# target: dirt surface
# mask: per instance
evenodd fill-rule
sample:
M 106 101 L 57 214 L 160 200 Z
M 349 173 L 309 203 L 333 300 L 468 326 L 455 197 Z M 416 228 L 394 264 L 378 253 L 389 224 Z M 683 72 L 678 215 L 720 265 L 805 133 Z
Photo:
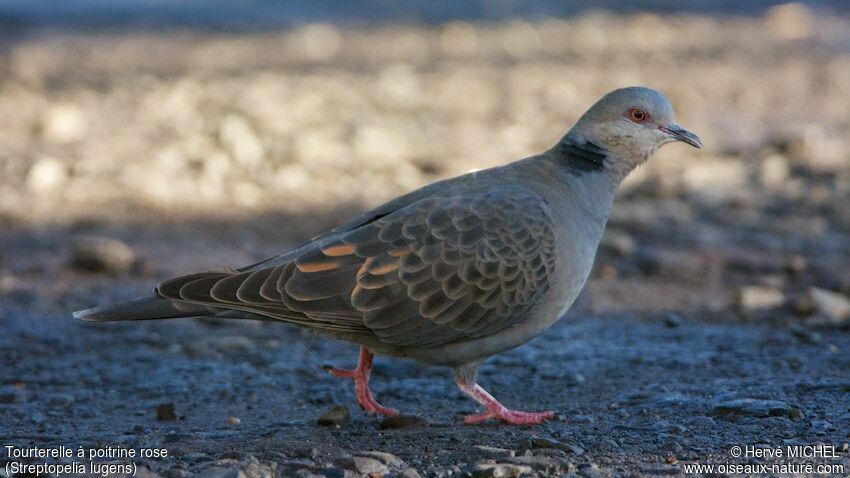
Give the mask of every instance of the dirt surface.
M 6 44 L 0 111 L 0 446 L 166 447 L 169 457 L 138 460 L 142 476 L 464 476 L 685 476 L 687 463 L 799 463 L 730 455 L 732 446 L 834 445 L 839 457 L 808 460 L 842 476 L 850 473 L 850 272 L 850 73 L 850 21 L 788 4 L 753 18 L 592 14 L 561 21 L 340 29 L 324 24 L 265 34 L 67 35 L 27 38 Z M 449 370 L 378 357 L 372 383 L 379 400 L 419 419 L 398 427 L 362 413 L 354 406 L 351 382 L 328 376 L 322 365 L 354 366 L 357 347 L 323 339 L 284 324 L 193 320 L 85 325 L 69 317 L 72 310 L 145 294 L 160 279 L 197 269 L 241 265 L 286 249 L 369 206 L 437 178 L 514 159 L 549 146 L 596 97 L 612 87 L 644 83 L 669 93 L 683 123 L 707 141 L 703 152 L 670 145 L 624 185 L 590 281 L 577 303 L 559 323 L 534 341 L 486 362 L 479 382 L 510 407 L 555 410 L 559 419 L 537 427 L 459 424 L 476 406 L 456 389 Z M 317 425 L 317 418 L 337 405 L 347 406 L 351 420 L 338 427 Z

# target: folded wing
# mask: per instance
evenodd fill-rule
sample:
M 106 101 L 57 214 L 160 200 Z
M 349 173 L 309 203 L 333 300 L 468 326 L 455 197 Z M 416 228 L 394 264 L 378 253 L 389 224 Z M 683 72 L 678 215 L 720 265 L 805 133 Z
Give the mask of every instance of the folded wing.
M 519 187 L 464 195 L 422 199 L 348 231 L 342 231 L 300 249 L 298 254 L 283 261 L 266 261 L 246 270 L 211 272 L 186 276 L 161 283 L 157 290 L 161 296 L 197 304 L 244 311 L 331 332 L 372 334 L 388 345 L 430 347 L 490 334 L 519 323 L 549 288 L 555 262 L 555 244 L 548 207 L 538 194 Z

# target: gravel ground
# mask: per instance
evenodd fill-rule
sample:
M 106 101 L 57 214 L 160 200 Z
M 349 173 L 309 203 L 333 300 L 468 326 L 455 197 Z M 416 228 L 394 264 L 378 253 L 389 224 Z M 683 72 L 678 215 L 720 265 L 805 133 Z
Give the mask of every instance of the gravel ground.
M 850 474 L 850 355 L 850 108 L 850 19 L 818 16 L 795 4 L 772 9 L 763 17 L 733 18 L 586 15 L 562 21 L 376 27 L 360 30 L 314 25 L 278 33 L 216 35 L 211 33 L 51 35 L 5 43 L 0 96 L 0 403 L 1 445 L 164 447 L 169 457 L 137 460 L 148 476 L 530 476 L 684 475 L 688 463 L 761 463 L 761 459 L 730 457 L 731 446 L 835 445 L 840 458 L 813 461 L 840 465 Z M 379 357 L 372 382 L 380 400 L 414 418 L 400 424 L 364 415 L 353 404 L 352 384 L 326 375 L 321 365 L 352 366 L 356 347 L 322 339 L 290 326 L 267 323 L 183 320 L 89 326 L 72 321 L 70 311 L 97 303 L 139 296 L 164 277 L 197 269 L 246 263 L 292 246 L 370 205 L 434 179 L 507 161 L 549 146 L 599 93 L 634 82 L 667 91 L 684 124 L 707 140 L 704 152 L 669 146 L 623 187 L 591 279 L 575 307 L 553 328 L 525 346 L 492 359 L 482 368 L 481 383 L 509 406 L 556 410 L 559 419 L 538 427 L 462 426 L 459 418 L 477 407 L 454 388 L 450 371 Z M 318 418 L 339 404 L 348 408 L 349 419 L 338 426 L 317 425 Z

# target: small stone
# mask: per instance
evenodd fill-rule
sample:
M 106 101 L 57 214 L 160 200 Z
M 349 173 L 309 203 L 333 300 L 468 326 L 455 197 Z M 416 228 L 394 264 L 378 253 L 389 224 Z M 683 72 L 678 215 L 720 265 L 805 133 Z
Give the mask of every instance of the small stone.
M 529 475 L 534 471 L 531 467 L 522 465 L 490 463 L 479 463 L 471 467 L 468 471 L 469 476 L 476 478 L 517 478 L 525 475 Z
M 381 421 L 378 428 L 382 430 L 424 426 L 427 423 L 421 417 L 415 416 L 410 416 L 400 415 L 393 417 L 388 417 Z
M 373 474 L 377 476 L 382 476 L 390 471 L 388 467 L 375 458 L 360 456 L 356 456 L 352 457 L 343 457 L 335 460 L 335 464 L 342 468 L 356 472 L 361 476 Z
M 672 313 L 666 313 L 664 317 L 663 322 L 666 327 L 673 328 L 679 327 L 682 323 L 682 319 L 680 315 L 670 312 Z
M 401 478 L 422 478 L 418 471 L 414 468 L 410 467 L 404 470 L 400 473 Z
M 156 406 L 156 413 L 158 421 L 173 421 L 177 420 L 175 405 L 172 403 L 164 403 Z
M 58 189 L 65 184 L 68 178 L 68 171 L 65 165 L 61 162 L 55 159 L 49 158 L 44 158 L 37 161 L 29 170 L 26 177 L 26 184 L 30 191 L 37 193 L 44 193 Z
M 780 307 L 785 303 L 785 296 L 781 290 L 772 287 L 758 286 L 746 286 L 740 290 L 737 302 L 739 309 L 744 312 L 749 312 Z
M 808 294 L 816 310 L 834 323 L 838 323 L 843 322 L 850 318 L 850 299 L 840 293 L 828 290 L 812 287 Z
M 735 415 L 740 416 L 749 416 L 760 418 L 783 416 L 793 419 L 798 419 L 803 418 L 804 414 L 802 410 L 783 401 L 760 399 L 744 398 L 746 399 L 736 399 L 725 401 L 714 406 L 714 413 L 718 415 L 725 416 Z
M 88 130 L 88 121 L 83 110 L 75 105 L 71 104 L 58 104 L 49 110 L 43 120 L 42 127 L 42 131 L 45 139 L 59 143 L 69 143 L 83 140 Z
M 25 401 L 23 393 L 17 390 L 9 389 L 11 390 L 0 391 L 0 404 L 8 404 L 17 403 Z
M 341 427 L 349 423 L 350 419 L 350 414 L 348 408 L 343 405 L 337 405 L 324 413 L 317 419 L 317 424 L 323 426 L 328 426 Z
M 809 36 L 815 27 L 815 22 L 814 15 L 808 7 L 800 2 L 788 2 L 773 7 L 768 10 L 765 16 L 765 23 L 769 32 L 779 38 L 785 40 L 797 40 Z
M 472 448 L 478 452 L 478 454 L 485 456 L 489 458 L 510 457 L 515 456 L 515 450 L 495 447 L 483 445 L 477 445 Z
M 537 456 L 529 455 L 510 458 L 506 458 L 502 461 L 516 465 L 529 467 L 536 470 L 542 471 L 548 474 L 554 474 L 564 470 L 564 468 L 569 466 L 569 463 L 562 457 Z
M 264 150 L 261 142 L 251 125 L 245 118 L 234 114 L 228 114 L 222 121 L 220 128 L 219 136 L 222 143 L 226 146 L 237 163 L 249 170 L 255 169 L 263 162 L 264 154 Z
M 75 239 L 72 243 L 71 267 L 94 272 L 117 274 L 130 272 L 136 263 L 136 256 L 132 248 L 120 240 L 103 237 L 83 237 Z
M 227 421 L 228 424 L 233 425 L 237 425 L 241 423 L 241 419 L 237 417 L 233 416 L 229 416 L 226 421 Z
M 402 459 L 391 453 L 379 451 L 364 451 L 355 453 L 356 456 L 372 458 L 377 460 L 384 464 L 391 469 L 399 470 L 407 468 L 407 463 L 402 460 Z

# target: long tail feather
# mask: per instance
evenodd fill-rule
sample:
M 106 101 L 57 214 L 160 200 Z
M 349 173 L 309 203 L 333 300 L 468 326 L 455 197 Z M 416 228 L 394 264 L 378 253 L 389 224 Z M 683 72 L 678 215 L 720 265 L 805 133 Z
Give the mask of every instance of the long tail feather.
M 172 300 L 155 296 L 150 296 L 126 301 L 115 304 L 101 306 L 74 312 L 73 316 L 77 319 L 93 322 L 160 319 L 190 317 L 200 317 L 214 315 L 209 309 L 203 306 L 186 303 L 176 303 Z

